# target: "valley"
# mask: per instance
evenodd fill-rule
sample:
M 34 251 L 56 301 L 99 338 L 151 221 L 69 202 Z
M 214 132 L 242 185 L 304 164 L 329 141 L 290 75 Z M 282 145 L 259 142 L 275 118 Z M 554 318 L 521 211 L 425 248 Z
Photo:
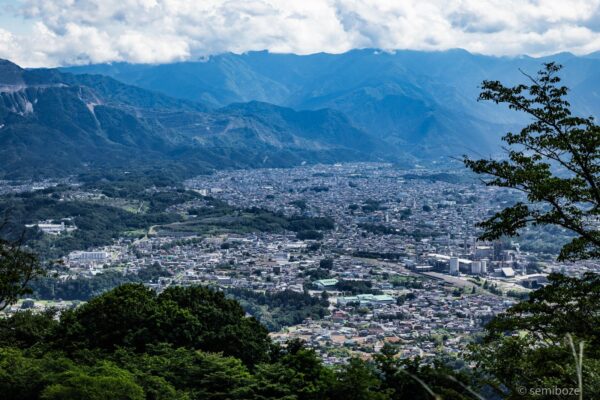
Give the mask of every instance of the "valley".
M 366 357 L 379 351 L 385 343 L 402 344 L 402 356 L 433 358 L 443 354 L 451 358 L 465 350 L 491 318 L 524 297 L 551 272 L 561 271 L 576 276 L 600 269 L 597 262 L 557 263 L 553 257 L 570 235 L 554 230 L 556 248 L 538 247 L 527 238 L 493 242 L 479 242 L 476 221 L 502 207 L 516 195 L 502 189 L 485 187 L 463 171 L 405 170 L 386 163 L 351 163 L 347 164 L 305 166 L 288 169 L 261 169 L 221 171 L 180 181 L 160 180 L 151 176 L 116 175 L 110 182 L 94 181 L 65 183 L 40 190 L 4 195 L 0 200 L 17 199 L 24 204 L 24 211 L 12 218 L 14 231 L 19 231 L 17 220 L 34 226 L 28 229 L 29 246 L 47 256 L 54 273 L 33 285 L 34 297 L 12 307 L 13 312 L 26 303 L 40 311 L 48 307 L 70 307 L 123 283 L 140 282 L 161 292 L 170 286 L 206 285 L 240 301 L 245 310 L 266 325 L 276 343 L 300 338 L 321 355 L 326 363 L 340 364 L 352 356 Z M 78 229 L 53 235 L 36 230 L 35 221 L 65 218 Z M 531 231 L 534 238 L 547 233 Z

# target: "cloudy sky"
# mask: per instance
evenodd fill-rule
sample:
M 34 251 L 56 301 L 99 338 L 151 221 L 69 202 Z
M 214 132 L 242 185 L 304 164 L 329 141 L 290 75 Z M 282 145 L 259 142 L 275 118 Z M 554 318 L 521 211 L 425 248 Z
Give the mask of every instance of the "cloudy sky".
M 229 51 L 239 53 L 252 50 L 264 50 L 304 54 L 324 51 L 337 53 L 356 48 L 364 48 L 438 50 L 452 48 L 463 48 L 473 52 L 497 55 L 542 55 L 565 51 L 582 54 L 600 50 L 600 0 L 0 0 L 0 58 L 8 58 L 24 66 L 48 66 L 123 61 L 142 63 L 160 63 L 197 59 L 207 55 Z

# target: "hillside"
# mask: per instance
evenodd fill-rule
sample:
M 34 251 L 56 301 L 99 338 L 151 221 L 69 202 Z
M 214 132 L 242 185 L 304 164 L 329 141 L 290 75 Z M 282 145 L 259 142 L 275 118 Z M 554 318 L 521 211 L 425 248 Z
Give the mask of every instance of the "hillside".
M 298 165 L 303 162 L 328 162 L 385 158 L 383 145 L 355 127 L 337 110 L 298 111 L 259 103 L 241 104 L 214 111 L 197 101 L 176 99 L 159 93 L 124 84 L 106 76 L 94 75 L 75 75 L 52 69 L 25 70 L 7 61 L 1 61 L 0 67 L 0 177 L 64 175 L 91 169 L 114 167 L 135 167 L 165 163 L 177 163 L 197 172 L 209 168 Z
M 584 115 L 594 115 L 599 108 L 600 59 L 596 56 L 580 57 L 565 53 L 543 58 L 514 58 L 481 56 L 458 50 L 439 52 L 398 51 L 392 54 L 366 48 L 337 55 L 323 53 L 304 56 L 263 52 L 217 55 L 202 61 L 157 65 L 140 65 L 119 63 L 57 69 L 25 70 L 7 61 L 0 62 L 0 177 L 61 175 L 107 167 L 129 168 L 147 165 L 176 164 L 194 172 L 215 168 L 297 165 L 301 163 L 384 160 L 404 163 L 442 161 L 465 154 L 484 156 L 497 154 L 502 133 L 523 125 L 523 118 L 491 104 L 477 102 L 478 86 L 484 79 L 497 79 L 509 83 L 521 81 L 520 70 L 534 72 L 544 61 L 555 60 L 564 64 L 564 83 L 572 89 L 570 97 L 574 109 Z
M 520 70 L 531 73 L 540 69 L 542 63 L 554 60 L 565 65 L 563 72 L 565 84 L 572 89 L 571 100 L 575 109 L 586 115 L 597 113 L 600 105 L 598 86 L 600 70 L 600 60 L 597 56 L 577 57 L 567 52 L 543 58 L 521 57 L 494 57 L 471 54 L 463 50 L 453 50 L 438 52 L 398 51 L 391 53 L 365 48 L 341 54 L 322 53 L 303 56 L 262 52 L 250 52 L 238 55 L 229 53 L 210 57 L 206 60 L 162 65 L 141 65 L 118 63 L 64 68 L 75 73 L 90 72 L 108 75 L 125 82 L 180 98 L 203 102 L 216 108 L 238 102 L 259 101 L 297 109 L 331 108 L 342 112 L 360 129 L 422 159 L 447 159 L 447 155 L 458 156 L 465 153 L 492 154 L 497 150 L 500 136 L 505 131 L 521 125 L 522 120 L 492 105 L 477 102 L 480 84 L 485 79 L 497 79 L 507 83 L 522 81 Z

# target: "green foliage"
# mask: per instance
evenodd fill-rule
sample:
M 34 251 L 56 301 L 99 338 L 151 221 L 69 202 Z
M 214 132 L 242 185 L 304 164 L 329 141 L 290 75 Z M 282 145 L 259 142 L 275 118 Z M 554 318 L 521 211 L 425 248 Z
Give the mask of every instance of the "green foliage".
M 518 241 L 521 251 L 534 252 L 539 254 L 544 253 L 551 255 L 554 258 L 559 255 L 562 248 L 571 240 L 575 237 L 574 233 L 558 226 L 550 225 L 539 225 L 535 226 L 531 226 L 524 229 L 519 233 Z
M 412 288 L 421 289 L 424 287 L 423 282 L 423 278 L 415 276 L 395 275 L 390 279 L 390 283 L 392 283 L 394 287 Z M 413 294 L 410 298 L 414 298 Z M 409 293 L 409 295 L 411 294 L 413 293 Z
M 284 227 L 287 229 L 295 232 L 306 231 L 310 231 L 331 230 L 335 227 L 333 219 L 329 217 L 308 217 L 294 216 L 289 218 L 286 226 Z
M 153 226 L 159 226 L 158 230 L 193 233 L 246 232 L 260 231 L 267 232 L 280 232 L 286 230 L 298 232 L 299 237 L 307 239 L 318 239 L 322 237 L 321 231 L 334 228 L 331 218 L 297 216 L 289 217 L 258 208 L 239 210 L 215 199 L 205 198 L 209 206 L 188 210 L 197 217 L 186 221 L 178 214 L 167 211 L 168 207 L 199 198 L 197 193 L 178 188 L 177 180 L 179 175 L 161 178 L 150 171 L 127 174 L 109 173 L 103 180 L 94 175 L 83 177 L 85 190 L 98 192 L 108 197 L 105 202 L 74 200 L 63 201 L 61 197 L 68 191 L 68 187 L 59 187 L 37 192 L 17 194 L 0 197 L 0 209 L 11 210 L 7 225 L 0 230 L 0 237 L 17 238 L 24 231 L 29 245 L 48 259 L 62 256 L 71 251 L 109 244 L 115 239 L 133 231 L 146 230 Z M 24 224 L 36 224 L 39 220 L 73 218 L 73 223 L 78 229 L 70 233 L 51 238 L 34 229 L 26 230 Z M 144 212 L 135 212 L 114 206 L 110 199 L 144 205 Z
M 201 197 L 197 193 L 176 188 L 175 177 L 161 179 L 150 173 L 138 173 L 123 175 L 114 173 L 102 180 L 95 176 L 87 177 L 83 188 L 99 191 L 110 199 L 122 199 L 139 202 L 145 206 L 146 213 L 131 212 L 111 205 L 81 200 L 62 201 L 61 197 L 68 188 L 63 187 L 0 197 L 0 209 L 10 210 L 10 217 L 6 226 L 0 229 L 0 236 L 16 238 L 25 230 L 28 245 L 48 259 L 60 257 L 71 251 L 110 244 L 115 239 L 121 237 L 131 231 L 145 230 L 158 225 L 160 230 L 191 233 L 248 232 L 281 232 L 287 230 L 297 232 L 299 238 L 317 240 L 323 237 L 322 231 L 334 229 L 333 219 L 323 217 L 305 217 L 297 215 L 291 217 L 258 208 L 239 210 L 215 199 L 205 198 L 209 206 L 188 211 L 198 217 L 185 221 L 178 213 L 166 211 L 168 207 Z M 42 220 L 71 218 L 78 229 L 70 233 L 51 238 L 34 229 L 26 230 L 24 225 L 37 223 Z M 173 184 L 175 187 L 152 186 Z
M 313 186 L 313 187 L 302 189 L 303 192 L 308 190 L 313 191 L 318 193 L 321 192 L 328 192 L 330 188 L 326 186 Z
M 335 398 L 349 400 L 384 400 L 389 399 L 390 390 L 382 390 L 382 383 L 377 375 L 377 371 L 371 366 L 355 358 L 351 358 L 349 362 L 342 367 L 338 378 L 335 383 L 334 390 L 335 394 Z
M 381 294 L 381 291 L 372 289 L 372 282 L 368 280 L 339 280 L 336 285 L 336 289 L 342 292 L 348 292 L 354 295 L 359 294 Z
M 33 279 L 44 274 L 44 270 L 39 263 L 37 257 L 33 254 L 21 248 L 20 243 L 13 243 L 0 239 L 0 311 L 13 304 L 22 296 L 32 292 L 29 283 Z
M 305 276 L 309 276 L 312 281 L 323 279 L 327 279 L 331 277 L 329 270 L 325 269 L 318 267 L 320 268 L 312 269 L 305 271 Z
M 303 231 L 299 231 L 296 235 L 297 239 L 302 240 L 322 240 L 324 236 L 321 232 L 313 230 L 304 230 Z
M 510 109 L 522 111 L 534 120 L 518 133 L 507 133 L 503 139 L 509 146 L 508 159 L 499 161 L 490 159 L 472 160 L 465 157 L 465 165 L 476 173 L 490 176 L 487 185 L 517 189 L 527 195 L 527 203 L 519 202 L 497 213 L 491 218 L 480 224 L 485 229 L 481 239 L 495 239 L 505 235 L 513 236 L 528 225 L 558 225 L 578 235 L 563 247 L 559 256 L 560 260 L 594 258 L 600 257 L 600 231 L 588 222 L 597 218 L 600 212 L 600 127 L 595 124 L 592 117 L 585 118 L 572 116 L 569 103 L 565 98 L 569 90 L 564 86 L 559 86 L 560 79 L 557 75 L 562 66 L 548 62 L 536 77 L 528 76 L 530 85 L 520 84 L 513 87 L 507 87 L 497 81 L 484 81 L 480 99 L 507 104 Z M 554 167 L 558 167 L 565 172 L 559 174 Z
M 290 202 L 290 205 L 293 205 L 304 211 L 308 207 L 307 204 L 306 200 L 302 200 L 295 200 Z
M 476 173 L 491 176 L 485 184 L 520 190 L 527 196 L 527 202 L 520 201 L 501 211 L 479 225 L 484 228 L 483 240 L 516 235 L 529 226 L 556 226 L 567 230 L 576 235 L 560 249 L 559 260 L 596 258 L 600 257 L 600 232 L 595 224 L 589 224 L 600 215 L 600 129 L 591 118 L 573 117 L 565 98 L 569 89 L 559 85 L 560 79 L 557 74 L 562 67 L 549 62 L 535 77 L 527 76 L 532 83 L 507 87 L 496 81 L 484 81 L 480 99 L 508 104 L 509 108 L 526 113 L 534 120 L 518 133 L 507 133 L 503 139 L 509 146 L 507 160 L 472 160 L 465 158 L 465 164 Z M 600 338 L 598 314 L 600 307 L 600 277 L 595 274 L 586 274 L 580 279 L 553 274 L 548 277 L 550 285 L 529 294 L 529 298 L 496 317 L 486 327 L 487 333 L 482 343 L 472 345 L 470 355 L 490 387 L 507 399 L 540 398 L 539 394 L 530 392 L 527 388 L 576 388 L 582 391 L 584 398 L 597 398 L 600 394 Z M 561 242 L 561 236 L 553 235 L 552 242 Z M 486 283 L 488 290 L 498 291 Z
M 406 209 L 402 209 L 400 213 L 400 219 L 403 220 L 407 219 L 408 218 L 412 215 L 412 210 L 409 208 L 404 208 Z
M 53 300 L 59 299 L 66 300 L 79 300 L 86 301 L 124 283 L 139 282 L 135 275 L 123 275 L 123 273 L 116 271 L 108 271 L 89 278 L 85 277 L 79 277 L 62 281 L 55 277 L 46 277 L 38 279 L 32 283 L 33 295 L 36 299 Z
M 400 384 L 394 380 L 406 377 L 400 373 L 388 378 L 383 363 L 368 363 L 355 358 L 340 368 L 326 367 L 314 350 L 305 347 L 302 342 L 292 341 L 282 348 L 270 344 L 265 330 L 252 319 L 244 317 L 244 311 L 235 301 L 226 299 L 222 293 L 199 287 L 170 288 L 159 295 L 140 285 L 127 284 L 104 294 L 75 310 L 63 312 L 59 321 L 54 319 L 54 313 L 36 315 L 29 312 L 21 312 L 0 322 L 0 339 L 4 347 L 0 347 L 0 393 L 8 398 L 18 400 L 49 399 L 147 399 L 162 400 L 239 399 L 272 400 L 412 399 L 413 392 L 394 392 Z M 275 297 L 264 296 L 253 300 L 294 308 L 301 303 L 324 306 L 325 299 L 308 299 L 306 295 L 286 293 Z M 426 377 L 454 372 L 436 367 Z M 417 375 L 432 369 L 419 369 Z
M 154 264 L 139 270 L 137 274 L 124 274 L 119 271 L 108 271 L 89 277 L 79 277 L 65 280 L 61 280 L 55 277 L 47 277 L 39 278 L 32 282 L 33 296 L 38 299 L 51 300 L 61 299 L 64 300 L 80 300 L 84 301 L 88 300 L 120 285 L 127 283 L 139 283 L 156 282 L 159 277 L 170 276 L 170 273 L 157 264 Z
M 574 343 L 584 343 L 583 376 L 585 398 L 594 398 L 600 396 L 600 317 L 597 312 L 600 307 L 600 274 L 587 274 L 581 279 L 551 273 L 548 278 L 550 284 L 530 294 L 528 300 L 517 304 L 495 318 L 486 326 L 486 335 L 481 343 L 472 345 L 470 358 L 476 362 L 479 370 L 483 372 L 490 384 L 501 392 L 507 391 L 506 396 L 511 399 L 524 398 L 517 390 L 521 387 L 577 387 L 577 372 L 572 350 L 567 340 L 568 335 L 574 338 Z
M 33 192 L 7 196 L 0 198 L 0 209 L 10 210 L 10 217 L 6 227 L 0 233 L 14 237 L 15 233 L 22 232 L 25 224 L 34 224 L 40 221 L 50 219 L 73 218 L 73 222 L 78 229 L 68 234 L 64 234 L 54 238 L 45 238 L 40 235 L 30 237 L 29 245 L 46 258 L 59 257 L 71 251 L 110 244 L 116 238 L 131 230 L 146 229 L 153 225 L 170 223 L 181 220 L 180 215 L 164 212 L 163 208 L 168 204 L 183 202 L 188 196 L 175 191 L 167 196 L 157 194 L 144 196 L 146 202 L 150 205 L 150 211 L 146 213 L 135 213 L 126 211 L 120 208 L 78 200 L 70 201 L 61 201 L 52 197 L 51 193 L 39 192 Z
M 160 277 L 168 277 L 172 274 L 167 270 L 165 268 L 161 267 L 159 263 L 155 262 L 155 263 L 147 267 L 140 269 L 137 274 L 138 279 L 142 282 L 149 282 L 156 283 Z
M 411 360 L 397 359 L 398 348 L 391 345 L 385 345 L 381 352 L 375 356 L 375 363 L 382 376 L 382 388 L 390 392 L 390 398 L 396 400 L 404 399 L 427 400 L 437 397 L 446 400 L 463 400 L 476 398 L 469 388 L 472 378 L 464 372 L 458 372 L 452 369 L 440 359 L 436 360 L 432 363 L 425 364 L 418 358 Z
M 271 293 L 261 293 L 250 290 L 233 288 L 226 290 L 227 295 L 232 297 L 240 303 L 244 310 L 255 317 L 270 331 L 277 331 L 286 326 L 290 326 L 298 324 L 308 318 L 318 319 L 322 318 L 329 313 L 327 308 L 329 304 L 326 300 L 313 297 L 307 293 L 300 293 L 289 290 Z
M 145 398 L 143 389 L 136 383 L 132 374 L 128 371 L 117 367 L 114 363 L 107 361 L 99 361 L 91 366 L 76 364 L 72 361 L 59 354 L 47 354 L 40 358 L 29 357 L 17 349 L 0 349 L 0 386 L 3 396 L 15 400 L 31 400 L 35 399 L 62 400 L 110 400 L 114 399 L 131 400 L 141 400 Z
M 289 399 L 308 400 L 327 399 L 333 380 L 333 371 L 323 366 L 322 362 L 313 350 L 305 348 L 301 341 L 291 341 L 274 363 L 260 365 L 256 372 L 257 381 L 256 390 L 258 398 L 279 399 Z
M 159 295 L 141 285 L 135 284 L 127 284 L 119 287 L 94 299 L 75 310 L 63 313 L 56 334 L 55 340 L 59 348 L 74 352 L 83 349 L 96 349 L 104 351 L 114 351 L 118 346 L 143 351 L 151 344 L 169 343 L 175 346 L 218 352 L 237 357 L 249 365 L 268 359 L 269 341 L 266 330 L 255 319 L 244 317 L 244 311 L 236 301 L 226 299 L 222 293 L 196 286 L 184 288 L 180 287 L 169 288 Z
M 43 313 L 36 313 L 29 310 L 18 312 L 7 318 L 0 318 L 0 342 L 4 346 L 16 347 L 24 349 L 45 343 L 51 338 L 51 336 L 58 325 L 58 321 L 55 318 L 56 314 L 55 310 L 49 310 Z
M 185 222 L 172 225 L 162 228 L 171 231 L 194 233 L 210 233 L 215 234 L 225 232 L 243 233 L 260 231 L 265 232 L 281 232 L 287 230 L 297 232 L 303 235 L 314 237 L 323 235 L 318 231 L 334 229 L 333 219 L 322 217 L 304 217 L 299 215 L 288 217 L 281 213 L 271 211 L 256 207 L 240 210 L 233 207 L 222 201 L 210 198 L 204 198 L 209 202 L 208 206 L 189 210 L 189 213 L 197 217 Z
M 184 190 L 180 183 L 181 175 L 175 173 L 173 176 L 165 175 L 158 175 L 152 171 L 135 172 L 124 174 L 115 173 L 104 176 L 100 179 L 97 177 L 88 177 L 82 189 L 89 190 L 96 190 L 110 198 L 119 198 L 139 200 L 149 205 L 149 213 L 163 212 L 169 206 L 200 198 L 200 194 L 193 191 Z
M 142 354 L 121 350 L 114 355 L 114 359 L 125 368 L 133 372 L 147 393 L 152 393 L 154 398 L 167 399 L 184 398 L 181 392 L 185 392 L 185 398 L 196 399 L 241 399 L 251 397 L 254 379 L 248 369 L 243 365 L 239 359 L 198 351 L 190 351 L 183 348 L 176 349 L 166 345 L 151 347 L 148 352 Z
M 57 377 L 57 382 L 49 385 L 42 391 L 40 398 L 44 400 L 144 400 L 145 398 L 143 389 L 135 382 L 131 373 L 125 370 L 123 370 L 108 362 L 103 362 L 98 365 L 91 368 L 79 368 L 75 367 L 59 374 Z
M 381 202 L 376 200 L 370 199 L 365 199 L 364 204 L 361 208 L 363 212 L 368 213 L 374 212 L 382 209 L 381 204 Z
M 141 351 L 147 343 L 152 343 L 152 337 L 149 332 L 159 310 L 156 303 L 156 294 L 142 285 L 127 284 L 119 287 L 94 299 L 75 310 L 68 311 L 61 316 L 61 322 L 57 331 L 56 338 L 60 347 L 73 352 L 82 349 L 100 349 L 108 351 L 113 350 L 117 347 L 131 347 Z

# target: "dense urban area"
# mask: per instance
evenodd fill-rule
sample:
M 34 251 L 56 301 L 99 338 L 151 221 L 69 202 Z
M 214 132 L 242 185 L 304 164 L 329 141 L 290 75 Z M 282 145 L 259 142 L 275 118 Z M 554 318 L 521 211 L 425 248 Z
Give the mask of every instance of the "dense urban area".
M 556 254 L 570 236 L 559 228 L 528 230 L 518 237 L 490 242 L 479 242 L 477 223 L 516 201 L 518 193 L 485 185 L 464 171 L 418 169 L 405 171 L 389 164 L 361 163 L 307 166 L 288 169 L 229 170 L 198 176 L 179 184 L 141 180 L 125 178 L 23 182 L 0 181 L 0 206 L 8 212 L 8 228 L 20 235 L 33 250 L 48 255 L 44 260 L 51 272 L 33 284 L 34 294 L 3 311 L 11 315 L 21 309 L 71 308 L 123 282 L 141 282 L 161 292 L 169 286 L 201 284 L 221 290 L 267 327 L 273 340 L 282 343 L 298 337 L 316 350 L 327 364 L 340 364 L 352 356 L 368 358 L 387 343 L 398 344 L 403 357 L 457 356 L 478 336 L 489 319 L 527 296 L 529 291 L 545 285 L 550 271 L 580 276 L 587 271 L 600 272 L 600 262 L 557 263 Z

